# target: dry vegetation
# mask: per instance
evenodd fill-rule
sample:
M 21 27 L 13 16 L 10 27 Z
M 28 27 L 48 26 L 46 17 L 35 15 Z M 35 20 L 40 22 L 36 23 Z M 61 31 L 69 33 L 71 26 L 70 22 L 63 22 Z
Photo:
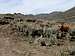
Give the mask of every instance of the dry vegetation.
M 73 39 L 75 39 L 74 34 L 75 36 L 75 32 L 74 28 L 71 32 L 68 28 L 67 33 L 65 30 L 65 33 L 63 29 L 63 31 L 59 29 L 61 28 L 59 27 L 58 26 L 62 23 L 56 23 L 58 22 L 51 23 L 50 21 L 44 20 L 35 20 L 31 19 L 23 20 L 22 19 L 18 20 L 19 19 L 15 20 L 10 19 L 12 18 L 4 20 L 6 18 L 5 16 L 2 20 L 1 18 L 0 27 L 0 55 L 3 56 L 63 56 L 68 55 L 66 56 L 71 55 L 69 56 L 74 55 L 75 55 L 73 50 L 69 51 L 67 51 L 71 49 L 71 45 L 72 41 L 74 43 L 75 40 Z M 64 48 L 68 48 L 68 50 L 64 51 Z M 73 43 L 72 46 L 74 46 Z
M 38 18 L 37 20 L 35 16 L 35 19 L 31 17 L 33 17 L 33 15 L 30 15 L 30 17 L 28 16 L 19 16 L 16 14 L 14 15 L 10 14 L 6 14 L 4 15 L 0 15 L 0 56 L 75 56 L 75 23 L 73 22 L 67 22 L 60 20 L 53 20 L 39 19 L 41 18 L 37 17 Z

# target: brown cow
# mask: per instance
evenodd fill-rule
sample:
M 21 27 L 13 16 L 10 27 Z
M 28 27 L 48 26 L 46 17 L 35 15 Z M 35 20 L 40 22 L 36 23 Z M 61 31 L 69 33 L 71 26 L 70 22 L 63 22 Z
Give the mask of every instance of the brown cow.
M 63 23 L 65 24 L 61 24 L 60 31 L 63 32 L 68 32 L 70 28 L 70 25 L 68 24 Z

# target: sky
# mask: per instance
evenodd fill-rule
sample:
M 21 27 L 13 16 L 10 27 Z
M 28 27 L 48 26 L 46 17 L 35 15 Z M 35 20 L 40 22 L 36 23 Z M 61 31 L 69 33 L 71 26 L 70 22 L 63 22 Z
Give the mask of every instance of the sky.
M 29 14 L 35 14 L 46 13 L 50 13 L 54 11 L 65 11 L 75 6 L 75 0 L 0 0 L 0 14 L 3 13 L 1 14 L 8 13 L 16 13 Z

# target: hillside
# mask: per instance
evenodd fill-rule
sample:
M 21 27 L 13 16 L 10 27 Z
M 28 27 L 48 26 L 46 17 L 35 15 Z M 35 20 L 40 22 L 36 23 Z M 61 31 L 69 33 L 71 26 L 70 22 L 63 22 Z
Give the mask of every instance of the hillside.
M 28 15 L 24 15 L 20 13 L 8 14 L 0 14 L 0 17 L 7 16 L 9 15 L 10 16 L 23 18 L 27 18 L 40 19 L 49 19 L 50 20 L 55 19 L 53 20 L 60 19 L 60 20 L 63 19 L 61 20 L 66 19 L 71 19 L 69 18 L 74 19 L 75 17 L 75 7 L 72 8 L 64 12 L 57 11 L 50 13 L 46 14 L 42 14 L 32 15 L 33 14 Z
M 75 17 L 75 7 L 72 8 L 67 11 L 65 11 L 65 15 L 68 17 Z
M 0 56 L 75 56 L 75 7 L 67 11 L 63 12 L 53 12 L 48 14 L 44 14 L 32 15 L 33 14 L 28 15 L 24 15 L 20 13 L 8 14 L 0 14 Z
M 64 12 L 58 12 L 60 11 L 53 12 L 49 14 L 42 14 L 36 15 L 39 17 L 45 19 L 71 19 L 69 18 L 74 19 L 75 17 L 75 7 L 72 8 Z

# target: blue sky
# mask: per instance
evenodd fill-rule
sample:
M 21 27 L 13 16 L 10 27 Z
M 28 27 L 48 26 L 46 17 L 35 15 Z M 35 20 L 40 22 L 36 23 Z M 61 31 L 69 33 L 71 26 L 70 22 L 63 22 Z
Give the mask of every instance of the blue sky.
M 69 9 L 75 6 L 75 0 L 0 0 L 0 13 L 17 13 L 30 14 L 36 14 L 45 13 L 49 13 L 55 11 L 64 11 Z

